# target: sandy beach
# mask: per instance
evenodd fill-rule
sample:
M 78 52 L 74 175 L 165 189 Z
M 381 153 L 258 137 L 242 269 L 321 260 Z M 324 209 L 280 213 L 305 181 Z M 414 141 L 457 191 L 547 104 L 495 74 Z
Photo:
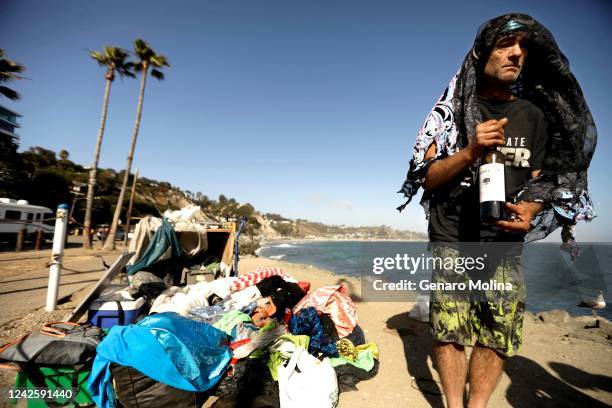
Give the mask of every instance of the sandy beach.
M 546 313 L 542 316 L 547 322 L 530 313 L 526 316 L 524 328 L 524 343 L 518 355 L 508 360 L 501 380 L 489 404 L 490 407 L 543 407 L 608 406 L 612 401 L 612 324 L 602 319 L 600 329 L 583 329 L 593 321 L 590 317 L 569 317 L 564 312 Z M 339 408 L 360 407 L 443 407 L 443 401 L 439 386 L 430 379 L 438 381 L 438 375 L 432 364 L 432 350 L 428 324 L 408 319 L 408 313 L 414 304 L 406 302 L 359 302 L 360 282 L 356 278 L 340 276 L 312 266 L 295 264 L 262 258 L 242 258 L 239 266 L 244 272 L 259 266 L 279 266 L 298 279 L 310 281 L 313 288 L 337 283 L 341 278 L 350 288 L 358 309 L 358 319 L 369 341 L 378 343 L 380 351 L 380 368 L 377 376 L 370 380 L 359 383 L 357 392 L 347 392 L 340 395 Z M 418 385 L 431 393 L 419 392 Z
M 524 330 L 524 344 L 518 355 L 508 360 L 501 380 L 490 402 L 489 407 L 570 407 L 579 406 L 602 407 L 612 405 L 612 325 L 603 318 L 599 329 L 584 329 L 593 319 L 589 317 L 570 317 L 563 311 L 541 314 L 541 318 L 530 313 L 526 316 Z M 242 257 L 239 266 L 241 272 L 253 271 L 257 266 L 279 266 L 297 279 L 311 281 L 311 288 L 334 284 L 342 280 L 350 289 L 358 310 L 358 320 L 369 340 L 377 343 L 380 350 L 380 368 L 376 377 L 358 384 L 358 391 L 341 393 L 339 408 L 367 407 L 442 407 L 443 401 L 437 381 L 438 375 L 432 364 L 432 351 L 428 325 L 407 318 L 413 304 L 405 302 L 360 302 L 360 284 L 358 279 L 336 275 L 331 272 L 307 265 L 293 264 L 259 257 Z M 0 309 L 3 315 L 0 330 L 0 343 L 15 338 L 45 322 L 58 320 L 79 301 L 100 273 L 100 254 L 108 261 L 113 259 L 114 253 L 89 252 L 75 249 L 69 251 L 65 261 L 68 266 L 72 265 L 72 273 L 82 277 L 80 286 L 66 279 L 67 291 L 59 310 L 50 314 L 45 312 L 37 298 L 28 295 L 30 311 L 20 307 L 17 314 L 14 293 L 0 293 Z M 38 293 L 45 282 L 45 257 L 41 255 L 34 259 L 28 259 L 28 255 L 0 254 L 0 285 L 4 288 L 18 276 L 32 275 L 35 290 L 19 289 L 21 293 Z M 15 375 L 0 369 L 0 387 L 10 386 Z

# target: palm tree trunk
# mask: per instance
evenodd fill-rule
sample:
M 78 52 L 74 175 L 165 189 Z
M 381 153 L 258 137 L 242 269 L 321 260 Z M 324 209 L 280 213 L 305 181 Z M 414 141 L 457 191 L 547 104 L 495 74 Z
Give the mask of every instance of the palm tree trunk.
M 91 249 L 91 236 L 90 232 L 91 228 L 92 209 L 94 193 L 96 182 L 97 169 L 106 122 L 110 92 L 112 81 L 107 74 L 104 96 L 102 112 L 100 124 L 98 132 L 93 162 L 89 173 L 88 192 L 87 190 L 84 226 L 84 240 L 83 247 L 87 249 Z
M 131 216 L 133 208 L 134 201 L 136 189 L 136 186 L 138 178 L 138 169 L 136 169 L 133 179 L 132 187 L 131 192 L 126 219 L 125 231 L 124 236 L 124 248 L 127 248 L 128 242 L 128 236 L 130 228 L 131 220 Z
M 142 77 L 135 124 L 132 136 L 130 149 L 127 159 L 126 169 L 121 190 L 117 202 L 111 227 L 108 236 L 104 245 L 105 250 L 115 250 L 115 241 L 117 228 L 127 187 L 132 162 L 139 129 L 142 111 L 146 81 L 148 70 L 148 66 L 145 66 L 142 71 Z

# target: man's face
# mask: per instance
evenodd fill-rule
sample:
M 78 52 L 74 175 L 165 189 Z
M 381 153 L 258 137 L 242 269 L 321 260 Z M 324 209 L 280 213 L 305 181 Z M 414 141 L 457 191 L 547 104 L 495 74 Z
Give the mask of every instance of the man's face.
M 525 33 L 514 33 L 498 39 L 490 55 L 484 70 L 484 74 L 489 78 L 505 84 L 511 84 L 517 79 L 523 67 L 527 54 L 527 39 Z

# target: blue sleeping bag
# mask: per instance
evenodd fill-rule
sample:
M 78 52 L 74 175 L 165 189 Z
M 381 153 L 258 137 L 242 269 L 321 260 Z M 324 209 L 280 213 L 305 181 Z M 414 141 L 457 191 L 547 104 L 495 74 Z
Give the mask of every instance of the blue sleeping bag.
M 113 327 L 105 338 L 97 347 L 97 355 L 94 361 L 88 385 L 94 400 L 100 408 L 117 407 L 110 368 L 111 363 L 132 367 L 147 376 L 157 381 L 176 388 L 188 391 L 203 392 L 214 386 L 224 374 L 232 356 L 226 334 L 210 325 L 183 317 L 174 312 L 157 314 L 146 317 L 136 325 Z

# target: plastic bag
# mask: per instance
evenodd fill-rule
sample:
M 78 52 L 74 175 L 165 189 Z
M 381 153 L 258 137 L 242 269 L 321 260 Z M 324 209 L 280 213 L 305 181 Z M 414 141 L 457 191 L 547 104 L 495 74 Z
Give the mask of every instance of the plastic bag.
M 337 406 L 338 400 L 338 386 L 336 374 L 326 357 L 322 362 L 315 358 L 302 348 L 297 348 L 293 353 L 286 367 L 282 365 L 278 367 L 278 377 L 281 408 L 333 408 Z
M 429 321 L 429 296 L 418 296 L 417 301 L 412 308 L 409 313 L 409 318 L 420 321 L 425 322 Z

